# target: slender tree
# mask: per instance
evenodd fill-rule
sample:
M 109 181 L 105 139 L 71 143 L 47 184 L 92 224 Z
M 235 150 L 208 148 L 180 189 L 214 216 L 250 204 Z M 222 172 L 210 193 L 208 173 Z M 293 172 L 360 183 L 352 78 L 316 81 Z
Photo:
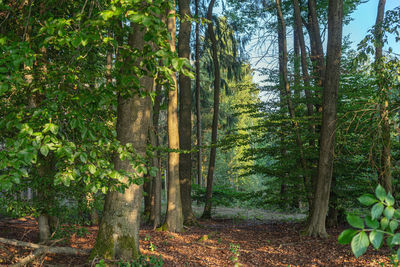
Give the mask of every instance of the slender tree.
M 218 128 L 219 106 L 220 84 L 221 77 L 220 74 L 219 61 L 218 56 L 217 41 L 213 26 L 212 20 L 213 8 L 216 0 L 211 0 L 208 7 L 207 18 L 210 21 L 208 25 L 208 31 L 211 42 L 212 50 L 212 54 L 214 69 L 214 105 L 212 127 L 211 147 L 210 151 L 209 164 L 207 179 L 207 184 L 205 200 L 205 205 L 202 217 L 205 218 L 211 218 L 212 200 L 212 190 L 215 167 L 216 156 L 217 134 Z
M 383 32 L 382 27 L 386 0 L 379 0 L 376 19 L 374 35 L 375 35 L 375 70 L 377 74 L 378 84 L 378 88 L 381 98 L 381 104 L 380 102 L 379 107 L 382 141 L 382 150 L 380 154 L 379 179 L 379 183 L 384 187 L 387 192 L 392 192 L 391 158 L 391 151 L 390 128 L 388 105 L 389 105 L 388 93 L 388 89 L 385 87 L 383 79 L 381 78 L 383 55 Z
M 334 147 L 336 131 L 337 109 L 337 97 L 339 84 L 342 37 L 343 9 L 343 0 L 329 1 L 328 22 L 328 43 L 326 65 L 326 73 L 324 82 L 322 112 L 322 124 L 320 140 L 319 160 L 318 165 L 318 174 L 311 212 L 305 231 L 307 235 L 323 237 L 327 236 L 325 225 L 326 217 L 328 209 L 329 199 L 333 168 Z
M 198 161 L 197 162 L 197 170 L 198 168 L 197 177 L 197 184 L 202 185 L 203 178 L 202 169 L 202 142 L 201 109 L 200 96 L 201 92 L 200 81 L 200 22 L 196 20 L 195 36 L 196 34 L 195 47 L 195 72 L 196 78 L 195 82 L 196 100 L 196 124 L 197 130 L 196 128 L 197 150 L 198 148 L 197 157 Z M 197 19 L 199 15 L 199 0 L 195 0 L 195 15 Z

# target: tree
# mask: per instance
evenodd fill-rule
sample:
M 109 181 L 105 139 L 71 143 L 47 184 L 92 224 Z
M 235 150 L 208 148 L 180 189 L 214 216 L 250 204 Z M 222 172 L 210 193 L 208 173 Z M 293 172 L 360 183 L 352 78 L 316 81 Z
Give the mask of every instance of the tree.
M 392 193 L 391 157 L 391 144 L 389 114 L 388 108 L 389 104 L 388 90 L 385 86 L 382 73 L 383 55 L 383 32 L 382 27 L 386 0 L 380 0 L 378 4 L 377 15 L 374 32 L 375 42 L 375 70 L 377 74 L 378 91 L 382 99 L 379 107 L 382 141 L 382 150 L 380 154 L 379 175 L 379 182 L 387 192 Z
M 215 166 L 217 143 L 218 120 L 219 114 L 219 105 L 220 83 L 221 82 L 219 62 L 218 56 L 217 41 L 213 27 L 212 20 L 213 8 L 216 0 L 211 0 L 208 7 L 207 15 L 207 19 L 210 21 L 208 25 L 208 31 L 211 42 L 212 50 L 212 55 L 214 67 L 214 108 L 213 113 L 212 132 L 210 154 L 209 161 L 209 165 L 207 177 L 207 186 L 205 200 L 205 205 L 202 217 L 205 218 L 211 218 L 212 200 L 212 193 L 213 179 Z
M 340 74 L 340 67 L 342 36 L 343 10 L 343 0 L 337 1 L 329 1 L 328 26 L 328 44 L 326 64 L 326 73 L 324 82 L 323 99 L 322 107 L 323 111 L 322 116 L 322 124 L 320 140 L 320 144 L 318 168 L 318 174 L 311 212 L 305 231 L 307 235 L 314 236 L 327 237 L 325 226 L 325 222 L 328 209 L 330 190 L 333 168 L 333 160 L 336 129 L 337 113 L 337 98 Z
M 179 174 L 179 154 L 177 151 L 179 147 L 178 120 L 178 97 L 176 73 L 172 73 L 173 86 L 168 93 L 168 142 L 169 146 L 168 161 L 168 197 L 167 212 L 165 224 L 166 229 L 173 232 L 181 232 L 183 229 L 183 220 L 181 196 Z M 169 44 L 172 52 L 176 52 L 175 43 L 176 28 L 175 15 L 175 4 L 167 11 L 167 25 L 170 36 L 169 40 Z
M 192 153 L 190 152 L 192 148 L 191 142 L 192 134 L 192 130 L 191 111 L 192 105 L 191 82 L 191 78 L 181 73 L 179 76 L 179 141 L 181 152 L 179 156 L 179 172 L 180 186 L 184 223 L 188 225 L 193 225 L 196 221 L 192 208 L 191 190 L 192 180 Z M 179 33 L 178 46 L 178 55 L 182 58 L 190 59 L 190 38 L 191 34 L 190 9 L 190 5 L 189 0 L 179 0 L 179 12 L 181 20 Z

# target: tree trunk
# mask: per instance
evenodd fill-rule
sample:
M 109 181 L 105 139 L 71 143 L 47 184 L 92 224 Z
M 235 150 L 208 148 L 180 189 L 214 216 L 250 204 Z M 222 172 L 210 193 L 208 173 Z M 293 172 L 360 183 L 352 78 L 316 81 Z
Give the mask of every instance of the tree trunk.
M 300 162 L 303 170 L 304 184 L 305 187 L 310 181 L 307 171 L 307 164 L 306 160 L 304 156 L 303 146 L 300 134 L 298 122 L 296 120 L 295 109 L 292 100 L 290 87 L 288 79 L 288 73 L 287 66 L 288 58 L 287 49 L 286 30 L 286 26 L 284 18 L 282 13 L 281 6 L 281 0 L 276 0 L 278 23 L 278 34 L 279 56 L 280 84 L 281 90 L 282 91 L 288 107 L 289 113 L 290 118 L 295 132 L 296 138 L 296 144 L 299 150 Z
M 309 23 L 308 28 L 311 47 L 311 52 L 312 52 L 310 57 L 313 63 L 314 69 L 314 77 L 316 81 L 316 85 L 321 88 L 325 87 L 324 86 L 325 69 L 324 60 L 324 55 L 319 25 L 317 16 L 316 7 L 316 0 L 308 0 L 308 7 L 309 11 L 308 16 Z M 317 110 L 319 111 L 320 104 L 318 102 L 316 105 Z
M 316 190 L 314 195 L 313 204 L 310 217 L 305 230 L 307 235 L 317 237 L 327 237 L 325 225 L 326 217 L 328 209 L 330 191 L 333 168 L 334 147 L 336 131 L 337 109 L 337 96 L 339 84 L 341 51 L 342 31 L 343 7 L 343 0 L 329 1 L 328 28 L 328 42 L 326 66 L 326 73 L 323 92 L 323 109 L 318 168 L 318 175 L 316 183 Z
M 212 49 L 212 55 L 214 67 L 214 109 L 212 127 L 212 133 L 210 154 L 209 163 L 208 173 L 207 178 L 207 184 L 205 200 L 205 205 L 202 217 L 205 218 L 211 218 L 212 200 L 212 190 L 214 173 L 216 157 L 217 133 L 218 128 L 219 106 L 220 82 L 220 74 L 218 54 L 217 47 L 217 42 L 215 34 L 213 27 L 212 19 L 213 7 L 216 0 L 211 0 L 209 5 L 207 14 L 207 18 L 210 22 L 208 25 L 208 30 L 211 41 Z
M 161 197 L 162 191 L 161 168 L 161 160 L 160 155 L 157 150 L 153 156 L 152 162 L 152 166 L 157 168 L 157 174 L 153 179 L 153 183 L 151 197 L 151 204 L 150 223 L 153 225 L 154 229 L 160 226 L 161 222 Z M 160 144 L 158 135 L 159 117 L 161 102 L 161 85 L 157 84 L 156 89 L 156 96 L 154 102 L 153 112 L 152 129 L 150 129 L 150 140 L 153 147 L 159 147 Z
M 197 155 L 198 160 L 197 163 L 197 167 L 198 171 L 197 176 L 197 184 L 202 186 L 202 175 L 203 177 L 202 170 L 202 137 L 201 128 L 202 130 L 201 123 L 201 110 L 200 95 L 201 91 L 200 84 L 200 23 L 196 21 L 195 35 L 196 33 L 195 54 L 195 65 L 196 79 L 195 83 L 196 97 L 196 122 L 197 130 L 196 134 L 197 140 L 197 146 L 198 150 Z M 199 11 L 199 0 L 195 0 L 195 15 L 198 19 Z
M 108 259 L 123 259 L 127 260 L 137 258 L 140 253 L 139 248 L 140 209 L 142 197 L 142 185 L 130 184 L 126 190 L 122 193 L 115 191 L 109 191 L 106 197 L 104 211 L 98 233 L 96 242 L 91 254 L 91 259 L 97 256 Z M 151 109 L 151 101 L 149 96 L 142 97 L 135 89 L 133 96 L 118 96 L 117 122 L 117 138 L 122 145 L 130 143 L 138 154 L 145 158 L 146 152 L 146 145 Z M 131 47 L 141 50 L 144 46 L 144 32 L 139 25 L 131 23 L 132 32 L 129 36 L 128 42 Z M 141 176 L 141 173 L 137 173 L 128 160 L 121 160 L 118 154 L 114 158 L 114 166 L 116 170 L 120 170 Z M 139 79 L 142 87 L 148 92 L 152 91 L 153 83 L 153 78 L 144 76 Z M 140 58 L 135 61 L 130 63 L 129 57 L 125 62 L 139 66 L 141 60 Z M 124 182 L 129 183 L 126 177 Z
M 191 82 L 190 78 L 180 73 L 179 78 L 179 92 L 180 96 L 179 107 L 179 142 L 181 150 L 191 151 L 192 147 L 191 142 L 192 133 L 191 110 L 192 105 Z M 191 189 L 192 183 L 192 153 L 185 152 L 179 155 L 179 170 L 180 186 L 184 224 L 188 225 L 192 225 L 197 222 L 192 209 Z M 179 12 L 181 20 L 178 44 L 178 56 L 190 60 L 190 43 L 191 23 L 189 19 L 191 17 L 190 10 L 190 4 L 189 0 L 179 0 Z
M 183 220 L 181 196 L 180 191 L 179 168 L 179 152 L 169 152 L 168 163 L 168 199 L 166 221 L 165 229 L 174 232 L 181 232 L 183 229 Z M 169 90 L 168 95 L 168 134 L 169 150 L 179 150 L 178 117 L 178 97 L 177 86 L 176 73 L 172 73 L 172 78 L 174 82 L 174 87 Z M 173 6 L 171 10 L 168 11 L 167 22 L 168 30 L 171 35 L 170 43 L 171 51 L 176 52 L 175 43 L 176 28 L 175 15 L 175 7 Z
M 298 0 L 293 0 L 295 26 L 299 43 L 301 64 L 303 83 L 304 81 L 304 91 L 306 99 L 307 115 L 311 120 L 314 113 L 312 101 L 312 95 L 310 91 L 310 79 L 308 71 L 306 47 L 304 38 L 304 34 L 302 26 L 300 8 Z M 314 182 L 313 183 L 314 178 L 311 174 L 310 181 L 305 185 L 306 191 L 309 207 L 311 207 L 313 186 Z M 315 132 L 315 125 L 310 123 L 309 129 L 310 135 L 309 144 L 311 148 L 315 148 L 315 142 L 314 138 Z
M 382 150 L 380 155 L 379 178 L 379 183 L 385 188 L 386 192 L 392 192 L 391 158 L 390 124 L 389 120 L 388 103 L 388 90 L 385 86 L 383 82 L 382 78 L 380 74 L 382 72 L 383 48 L 383 32 L 382 26 L 384 15 L 385 6 L 386 0 L 380 0 L 378 6 L 376 22 L 375 27 L 375 69 L 377 73 L 378 85 L 378 89 L 382 99 L 379 105 L 380 118 L 382 139 Z

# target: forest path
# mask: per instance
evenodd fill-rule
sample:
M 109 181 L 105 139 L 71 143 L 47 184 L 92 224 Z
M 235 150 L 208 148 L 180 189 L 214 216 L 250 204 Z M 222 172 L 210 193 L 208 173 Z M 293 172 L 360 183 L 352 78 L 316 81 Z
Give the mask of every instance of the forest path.
M 242 220 L 247 220 L 270 221 L 298 221 L 306 219 L 306 214 L 297 212 L 297 213 L 282 212 L 266 210 L 262 209 L 242 208 L 238 207 L 226 207 L 218 206 L 213 208 L 212 215 L 213 218 L 231 219 Z M 203 211 L 204 206 L 193 205 L 192 208 L 195 213 L 196 217 L 200 217 Z

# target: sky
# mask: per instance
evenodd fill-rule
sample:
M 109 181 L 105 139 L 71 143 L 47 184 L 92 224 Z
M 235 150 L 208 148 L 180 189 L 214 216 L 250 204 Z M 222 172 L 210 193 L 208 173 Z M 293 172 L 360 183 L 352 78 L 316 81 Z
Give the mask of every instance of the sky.
M 343 36 L 349 36 L 353 49 L 357 49 L 357 44 L 365 37 L 369 29 L 374 25 L 376 20 L 377 10 L 379 0 L 370 0 L 366 3 L 360 4 L 357 8 L 351 15 L 353 19 L 348 25 L 344 25 L 343 32 Z M 253 68 L 259 68 L 267 66 L 267 64 L 271 59 L 265 59 L 264 61 L 258 62 L 259 56 L 256 51 L 252 51 L 250 54 L 251 59 L 250 62 Z M 390 46 L 392 48 L 394 53 L 400 54 L 400 42 L 395 43 L 395 39 L 393 36 L 388 38 L 389 43 L 384 45 L 384 51 L 387 51 Z M 396 7 L 400 6 L 400 0 L 386 0 L 385 11 L 393 9 Z M 259 83 L 265 78 L 256 72 L 254 76 L 254 82 Z M 291 45 L 292 41 L 288 40 L 288 45 Z M 292 34 L 288 33 L 288 38 L 290 38 Z
M 350 39 L 353 43 L 353 47 L 356 48 L 357 44 L 365 37 L 371 27 L 375 24 L 377 13 L 377 9 L 379 0 L 369 0 L 368 2 L 363 4 L 359 5 L 357 9 L 351 16 L 354 19 L 349 24 L 344 26 L 343 31 L 343 36 L 350 35 Z M 389 44 L 384 47 L 384 50 L 387 50 L 390 45 L 393 49 L 394 53 L 400 54 L 400 42 L 396 43 L 394 37 L 389 38 Z M 385 11 L 394 9 L 396 7 L 400 6 L 400 0 L 386 0 Z

